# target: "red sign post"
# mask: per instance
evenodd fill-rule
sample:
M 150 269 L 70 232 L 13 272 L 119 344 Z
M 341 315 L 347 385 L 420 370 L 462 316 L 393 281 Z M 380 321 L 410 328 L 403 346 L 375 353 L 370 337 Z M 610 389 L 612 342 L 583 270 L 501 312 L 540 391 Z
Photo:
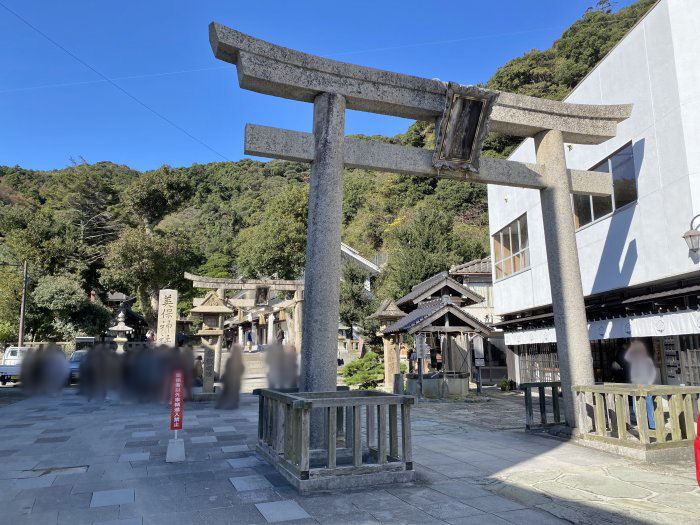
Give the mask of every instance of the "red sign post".
M 184 375 L 182 370 L 176 370 L 173 372 L 171 396 L 171 406 L 170 429 L 175 431 L 175 438 L 177 438 L 177 430 L 182 430 L 183 408 L 183 377 Z

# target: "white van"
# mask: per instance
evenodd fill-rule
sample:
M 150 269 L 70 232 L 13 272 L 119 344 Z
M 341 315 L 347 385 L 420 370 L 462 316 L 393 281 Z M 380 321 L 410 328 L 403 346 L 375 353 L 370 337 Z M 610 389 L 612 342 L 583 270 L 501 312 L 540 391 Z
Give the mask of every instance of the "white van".
M 29 347 L 24 347 L 10 346 L 4 352 L 0 366 L 0 384 L 5 384 L 9 381 L 18 381 L 20 374 L 21 363 Z

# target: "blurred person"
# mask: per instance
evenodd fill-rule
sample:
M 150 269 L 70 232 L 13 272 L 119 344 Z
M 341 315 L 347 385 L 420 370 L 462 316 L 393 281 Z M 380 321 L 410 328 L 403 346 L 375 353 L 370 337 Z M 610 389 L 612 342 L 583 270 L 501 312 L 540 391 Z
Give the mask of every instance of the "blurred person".
M 240 396 L 241 380 L 244 370 L 242 350 L 239 345 L 235 344 L 231 346 L 229 359 L 227 360 L 223 376 L 223 390 L 217 401 L 216 406 L 217 409 L 237 409 L 239 406 Z
M 283 346 L 278 343 L 266 345 L 265 354 L 265 359 L 268 371 L 267 372 L 268 388 L 273 389 L 283 388 L 284 369 L 286 365 L 286 361 Z
M 63 387 L 66 385 L 70 374 L 70 368 L 65 355 L 63 351 L 60 347 L 52 345 L 44 352 L 41 366 L 42 370 L 42 380 L 45 393 L 55 396 L 61 395 Z
M 202 356 L 197 356 L 195 360 L 193 369 L 194 377 L 194 384 L 199 387 L 203 386 L 203 360 Z
M 655 365 L 644 343 L 639 340 L 634 340 L 630 342 L 623 359 L 628 363 L 629 373 L 629 380 L 631 384 L 647 385 L 651 385 L 656 382 L 658 373 Z M 655 430 L 654 409 L 654 405 L 652 395 L 647 395 L 646 399 L 648 424 L 650 429 Z M 633 410 L 636 420 L 636 408 L 633 404 Z M 637 424 L 641 424 L 638 420 Z
M 36 393 L 38 385 L 36 379 L 36 371 L 38 359 L 37 350 L 31 348 L 26 351 L 26 353 L 20 365 L 20 379 L 23 389 L 27 394 L 32 395 Z

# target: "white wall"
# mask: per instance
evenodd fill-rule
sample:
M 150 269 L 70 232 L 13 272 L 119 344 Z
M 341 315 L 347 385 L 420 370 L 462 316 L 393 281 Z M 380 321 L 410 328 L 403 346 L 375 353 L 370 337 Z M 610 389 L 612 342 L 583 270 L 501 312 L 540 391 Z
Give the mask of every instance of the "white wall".
M 638 203 L 622 208 L 607 218 L 585 226 L 576 233 L 584 293 L 589 294 L 642 283 L 698 270 L 698 265 L 691 259 L 682 235 L 688 228 L 689 221 L 700 209 L 700 39 L 695 36 L 700 27 L 700 0 L 662 0 L 582 82 L 566 100 L 570 102 L 599 104 L 634 103 L 632 116 L 618 126 L 618 135 L 604 144 L 594 146 L 572 145 L 566 152 L 569 167 L 587 170 L 630 141 L 633 145 L 638 192 Z M 551 303 L 539 194 L 537 190 L 519 189 L 488 185 L 490 233 L 494 233 L 527 211 L 530 240 L 531 269 L 494 283 L 494 302 L 497 315 Z M 529 138 L 512 155 L 510 159 L 531 162 L 535 161 L 534 142 Z

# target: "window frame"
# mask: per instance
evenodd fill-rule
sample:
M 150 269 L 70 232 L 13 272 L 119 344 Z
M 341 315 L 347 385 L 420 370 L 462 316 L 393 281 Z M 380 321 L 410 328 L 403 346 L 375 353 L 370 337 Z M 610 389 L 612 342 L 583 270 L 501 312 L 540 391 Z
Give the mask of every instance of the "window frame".
M 611 200 L 612 211 L 609 212 L 597 218 L 595 217 L 593 201 L 593 195 L 583 194 L 588 197 L 589 205 L 590 221 L 584 224 L 575 227 L 575 231 L 577 232 L 610 217 L 620 210 L 623 210 L 638 203 L 638 190 L 637 179 L 635 176 L 634 181 L 635 192 L 636 196 L 634 200 L 618 207 L 616 207 L 614 185 L 614 177 L 613 180 L 613 191 L 610 196 Z M 633 142 L 629 141 L 602 160 L 598 162 L 586 171 L 597 171 L 597 169 L 606 162 L 608 167 L 608 172 L 613 178 L 612 167 L 612 158 L 629 146 L 632 156 L 632 160 L 634 164 Z M 572 214 L 576 217 L 574 195 L 571 195 Z
M 493 256 L 494 272 L 494 283 L 529 270 L 531 266 L 531 260 L 529 250 L 529 233 L 527 221 L 527 213 L 523 213 L 491 236 L 494 244 Z M 518 251 L 514 252 L 512 250 L 513 245 L 512 241 L 511 228 L 517 224 L 518 247 Z M 504 257 L 503 242 L 503 235 L 506 231 L 508 236 L 510 254 Z M 523 223 L 524 223 L 527 244 L 523 245 L 522 241 L 523 237 L 522 230 Z M 498 251 L 500 258 L 496 258 L 496 243 L 498 243 Z M 509 273 L 505 272 L 507 262 L 510 269 Z M 519 266 L 515 271 L 515 262 L 517 258 Z M 526 259 L 526 265 L 522 264 L 523 259 Z M 497 274 L 500 268 L 500 276 Z

